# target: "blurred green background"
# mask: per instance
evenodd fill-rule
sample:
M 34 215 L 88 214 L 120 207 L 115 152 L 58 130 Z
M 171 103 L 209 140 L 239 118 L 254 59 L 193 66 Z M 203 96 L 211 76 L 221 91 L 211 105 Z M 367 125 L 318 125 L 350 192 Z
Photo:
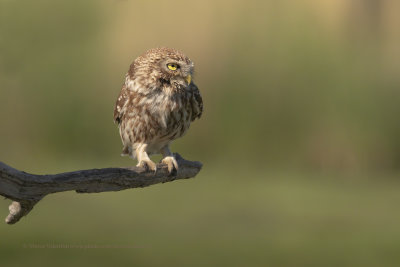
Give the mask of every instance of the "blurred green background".
M 0 160 L 20 170 L 43 174 L 90 168 L 134 165 L 133 161 L 119 156 L 122 147 L 116 126 L 112 121 L 113 107 L 129 65 L 135 57 L 152 47 L 169 46 L 184 51 L 196 64 L 195 81 L 202 93 L 205 105 L 204 117 L 194 123 L 186 136 L 171 146 L 186 158 L 204 162 L 203 170 L 195 179 L 112 193 L 78 195 L 72 191 L 48 196 L 25 218 L 15 225 L 0 224 L 0 261 L 2 266 L 43 265 L 70 266 L 74 264 L 160 266 L 398 266 L 400 262 L 400 193 L 400 122 L 400 2 L 387 0 L 343 0 L 263 1 L 247 0 L 195 1 L 133 1 L 129 0 L 101 1 L 0 0 Z M 70 249 L 28 248 L 34 245 L 131 246 L 127 248 Z M 6 217 L 10 200 L 2 200 L 0 216 Z

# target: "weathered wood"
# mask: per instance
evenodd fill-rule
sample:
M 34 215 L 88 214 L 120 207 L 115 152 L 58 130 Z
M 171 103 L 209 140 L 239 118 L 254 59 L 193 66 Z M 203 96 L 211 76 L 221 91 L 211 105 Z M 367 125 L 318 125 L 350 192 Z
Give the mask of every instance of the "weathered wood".
M 5 221 L 9 224 L 13 224 L 17 222 L 31 211 L 35 204 L 48 194 L 59 192 L 74 190 L 78 193 L 95 193 L 111 191 L 118 191 L 131 188 L 145 187 L 155 184 L 168 182 L 180 179 L 192 178 L 198 174 L 202 167 L 201 162 L 196 162 L 184 160 L 179 154 L 175 154 L 180 170 L 169 175 L 166 164 L 158 164 L 156 172 L 151 171 L 138 167 L 93 169 L 62 173 L 50 175 L 38 175 L 26 173 L 15 169 L 1 162 L 0 163 L 0 195 L 1 195 L 14 201 L 9 207 L 10 212 Z

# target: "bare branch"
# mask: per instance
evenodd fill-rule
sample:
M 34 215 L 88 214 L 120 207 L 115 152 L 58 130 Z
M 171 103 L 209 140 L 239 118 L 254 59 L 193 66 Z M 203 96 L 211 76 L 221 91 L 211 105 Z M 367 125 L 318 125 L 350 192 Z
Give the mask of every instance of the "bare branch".
M 38 175 L 26 173 L 15 169 L 1 162 L 0 163 L 0 195 L 13 200 L 12 204 L 8 207 L 10 212 L 5 221 L 9 224 L 13 224 L 17 222 L 31 211 L 35 204 L 48 194 L 59 192 L 74 190 L 78 193 L 95 193 L 111 191 L 118 191 L 131 188 L 145 187 L 155 184 L 168 182 L 180 179 L 192 178 L 198 174 L 202 166 L 201 162 L 195 162 L 184 160 L 179 154 L 175 154 L 180 169 L 176 172 L 169 175 L 166 164 L 158 164 L 156 172 L 146 170 L 140 167 L 118 168 L 111 168 L 82 170 L 51 175 Z

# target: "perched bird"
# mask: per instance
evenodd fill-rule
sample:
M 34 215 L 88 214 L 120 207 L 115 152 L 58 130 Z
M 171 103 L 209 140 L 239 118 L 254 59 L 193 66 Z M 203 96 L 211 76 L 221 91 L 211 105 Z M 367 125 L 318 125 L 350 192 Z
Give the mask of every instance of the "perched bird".
M 174 140 L 184 135 L 193 120 L 201 116 L 203 109 L 203 102 L 199 90 L 192 80 L 194 65 L 192 61 L 182 53 L 174 49 L 168 48 L 158 48 L 149 50 L 134 60 L 126 74 L 124 83 L 115 105 L 114 114 L 114 121 L 118 124 L 123 146 L 122 155 L 128 155 L 133 158 L 137 158 L 139 166 L 155 171 L 157 166 L 148 156 L 161 153 L 163 157 L 162 162 L 167 164 L 169 173 L 179 169 L 177 162 L 168 145 Z

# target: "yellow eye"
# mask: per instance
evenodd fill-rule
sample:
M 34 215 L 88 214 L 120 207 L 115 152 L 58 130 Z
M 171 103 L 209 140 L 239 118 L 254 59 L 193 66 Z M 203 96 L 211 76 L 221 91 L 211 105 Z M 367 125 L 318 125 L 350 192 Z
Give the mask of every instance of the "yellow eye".
M 179 66 L 177 64 L 173 63 L 168 63 L 170 64 L 167 64 L 168 69 L 173 70 L 173 71 L 177 70 Z

